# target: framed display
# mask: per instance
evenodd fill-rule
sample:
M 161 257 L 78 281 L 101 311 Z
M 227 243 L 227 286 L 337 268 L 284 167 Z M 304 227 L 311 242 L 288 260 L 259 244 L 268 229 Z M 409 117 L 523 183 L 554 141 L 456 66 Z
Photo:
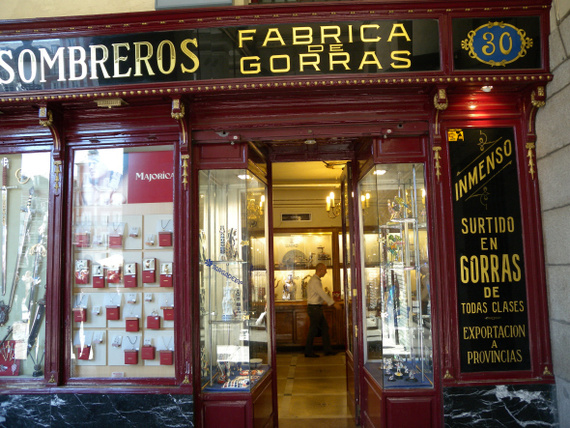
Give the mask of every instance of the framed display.
M 171 171 L 173 167 L 173 153 L 170 145 L 150 148 L 115 148 L 92 150 L 78 150 L 73 153 L 73 222 L 76 226 L 73 237 L 74 279 L 72 286 L 72 309 L 74 322 L 72 328 L 73 347 L 76 358 L 72 359 L 70 377 L 75 378 L 124 378 L 174 377 L 174 364 L 163 364 L 152 355 L 145 342 L 156 343 L 157 334 L 167 334 L 173 337 L 174 315 L 162 321 L 162 306 L 174 311 L 173 277 L 174 241 L 172 193 L 164 190 L 173 187 Z M 169 232 L 172 238 L 168 242 L 161 238 L 145 239 L 150 236 L 158 237 L 160 232 Z M 144 177 L 157 176 L 157 168 L 163 180 L 145 180 Z M 168 275 L 168 289 L 163 286 L 162 275 Z M 136 171 L 128 166 L 136 164 Z

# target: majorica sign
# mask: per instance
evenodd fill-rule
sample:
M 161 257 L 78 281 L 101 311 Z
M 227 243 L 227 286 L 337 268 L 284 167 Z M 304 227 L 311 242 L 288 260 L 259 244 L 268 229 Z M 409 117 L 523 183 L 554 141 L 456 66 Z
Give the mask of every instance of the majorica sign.
M 415 20 L 386 20 L 358 22 L 297 24 L 217 28 L 60 39 L 50 39 L 0 43 L 0 92 L 98 87 L 107 85 L 252 77 L 360 73 L 435 71 L 440 69 L 438 21 L 433 19 Z

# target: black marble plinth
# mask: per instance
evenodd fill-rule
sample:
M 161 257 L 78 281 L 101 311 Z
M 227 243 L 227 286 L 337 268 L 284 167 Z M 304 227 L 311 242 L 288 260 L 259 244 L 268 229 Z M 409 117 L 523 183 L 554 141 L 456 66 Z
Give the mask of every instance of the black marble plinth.
M 554 385 L 494 385 L 496 386 L 460 387 L 445 388 L 443 393 L 444 405 L 444 417 L 445 427 L 453 428 L 472 427 L 490 428 L 521 427 L 530 427 L 537 428 L 558 426 L 557 421 L 556 394 Z
M 194 408 L 193 397 L 189 395 L 149 394 L 47 394 L 45 395 L 0 395 L 0 427 L 36 428 L 41 427 L 86 427 L 100 428 L 111 427 L 115 428 L 140 427 L 150 428 L 155 427 L 193 427 Z

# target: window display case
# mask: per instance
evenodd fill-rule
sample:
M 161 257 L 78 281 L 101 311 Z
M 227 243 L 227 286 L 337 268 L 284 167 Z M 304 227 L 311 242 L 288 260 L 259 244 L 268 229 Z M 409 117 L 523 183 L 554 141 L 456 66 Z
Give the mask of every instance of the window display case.
M 1 245 L 0 337 L 0 376 L 15 377 L 43 378 L 45 347 L 46 280 L 47 254 L 49 182 L 50 172 L 50 153 L 38 153 L 14 154 L 0 156 L 0 166 L 2 170 L 1 196 L 2 200 L 2 226 L 0 232 Z
M 422 164 L 385 164 L 375 166 L 359 184 L 361 211 L 361 223 L 363 228 L 362 257 L 363 278 L 362 287 L 365 336 L 364 356 L 366 370 L 385 388 L 410 387 L 433 387 L 431 316 L 428 249 L 425 200 L 424 170 Z
M 200 207 L 200 258 L 199 263 L 201 358 L 201 382 L 205 391 L 248 391 L 268 374 L 271 360 L 270 349 L 269 322 L 267 308 L 268 281 L 266 239 L 266 203 L 267 191 L 266 184 L 246 169 L 200 170 L 199 177 Z
M 73 175 L 73 226 L 72 235 L 73 257 L 71 316 L 71 377 L 129 378 L 142 377 L 174 377 L 174 273 L 173 180 L 173 154 L 171 146 L 140 148 L 114 148 L 94 150 L 78 150 L 74 152 Z

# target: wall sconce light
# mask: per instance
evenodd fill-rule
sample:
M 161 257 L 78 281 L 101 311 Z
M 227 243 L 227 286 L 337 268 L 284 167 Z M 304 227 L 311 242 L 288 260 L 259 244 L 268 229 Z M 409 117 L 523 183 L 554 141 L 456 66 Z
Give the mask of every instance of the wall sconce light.
M 326 197 L 326 210 L 328 214 L 329 218 L 335 218 L 339 215 L 340 215 L 341 210 L 341 206 L 340 202 L 335 202 L 335 197 L 334 192 L 331 192 L 329 196 Z
M 248 221 L 251 227 L 256 227 L 259 220 L 263 219 L 264 213 L 265 195 L 261 195 L 258 203 L 255 196 L 247 201 L 247 215 Z
M 364 212 L 370 205 L 370 193 L 367 192 L 367 193 L 361 195 L 361 207 Z

